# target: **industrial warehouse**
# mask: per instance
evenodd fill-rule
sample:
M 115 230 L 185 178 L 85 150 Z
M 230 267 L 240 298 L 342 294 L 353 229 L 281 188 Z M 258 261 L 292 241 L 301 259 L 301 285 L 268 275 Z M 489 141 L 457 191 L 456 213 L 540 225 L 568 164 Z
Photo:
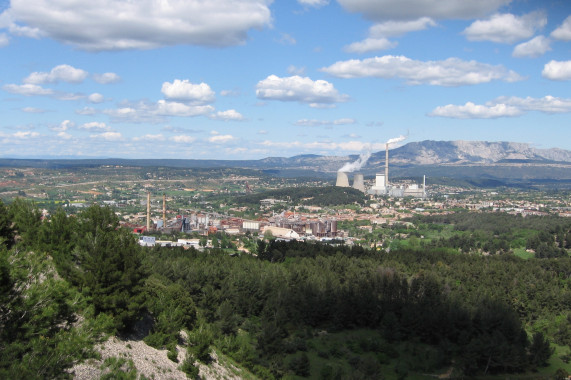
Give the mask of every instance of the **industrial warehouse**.
M 180 214 L 173 218 L 167 219 L 167 197 L 163 194 L 162 200 L 162 218 L 151 218 L 151 194 L 147 192 L 147 200 L 146 227 L 131 226 L 134 233 L 142 234 L 147 232 L 158 231 L 166 234 L 179 232 L 184 233 L 191 233 L 196 232 L 202 235 L 208 235 L 215 234 L 220 231 L 230 235 L 249 233 L 256 235 L 271 236 L 278 239 L 291 240 L 304 239 L 325 241 L 343 237 L 343 233 L 337 230 L 337 220 L 333 218 L 309 218 L 293 212 L 286 212 L 261 220 L 247 220 L 214 212 L 207 212 L 196 210 L 184 209 L 184 214 Z M 139 245 L 146 246 L 162 245 L 167 246 L 192 246 L 199 249 L 199 239 L 179 239 L 178 242 L 156 240 L 145 236 L 140 236 Z M 279 201 L 272 199 L 265 199 L 260 204 L 279 203 Z

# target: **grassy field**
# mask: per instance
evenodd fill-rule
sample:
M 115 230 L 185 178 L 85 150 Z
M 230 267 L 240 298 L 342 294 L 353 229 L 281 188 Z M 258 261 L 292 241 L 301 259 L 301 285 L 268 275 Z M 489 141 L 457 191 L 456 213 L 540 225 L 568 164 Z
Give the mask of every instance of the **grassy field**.
M 534 253 L 528 252 L 527 251 L 523 246 L 522 248 L 518 248 L 514 249 L 514 255 L 523 259 L 527 259 L 526 260 L 534 257 L 535 256 Z

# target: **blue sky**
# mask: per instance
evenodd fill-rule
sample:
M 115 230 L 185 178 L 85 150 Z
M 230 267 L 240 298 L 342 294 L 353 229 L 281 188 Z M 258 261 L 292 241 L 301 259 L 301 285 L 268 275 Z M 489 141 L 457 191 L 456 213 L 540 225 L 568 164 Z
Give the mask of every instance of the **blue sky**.
M 257 0 L 140 0 L 136 1 L 24 0 L 0 1 L 0 157 L 85 157 L 247 159 L 304 154 L 343 155 L 382 150 L 387 140 L 405 135 L 405 142 L 427 140 L 470 140 L 523 142 L 537 148 L 571 149 L 571 2 L 567 0 L 313 0 L 283 1 Z

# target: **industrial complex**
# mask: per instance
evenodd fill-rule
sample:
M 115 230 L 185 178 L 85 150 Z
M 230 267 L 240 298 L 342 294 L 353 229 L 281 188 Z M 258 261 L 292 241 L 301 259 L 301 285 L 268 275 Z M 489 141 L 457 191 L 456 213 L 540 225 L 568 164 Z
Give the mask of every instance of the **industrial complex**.
M 359 173 L 353 173 L 353 183 L 352 187 L 365 193 L 372 195 L 385 195 L 395 197 L 405 197 L 426 198 L 426 183 L 424 175 L 422 185 L 413 183 L 392 184 L 389 180 L 389 143 L 387 143 L 385 153 L 385 168 L 384 173 L 376 174 L 374 184 L 366 192 L 365 187 L 363 174 Z M 343 187 L 351 187 L 349 180 L 349 171 L 344 171 L 342 167 L 337 173 L 336 186 Z
M 276 238 L 291 239 L 330 240 L 344 237 L 343 232 L 337 229 L 337 219 L 333 217 L 312 217 L 289 211 L 259 220 L 248 220 L 218 213 L 187 209 L 178 211 L 179 215 L 167 220 L 166 195 L 162 195 L 162 218 L 151 218 L 151 196 L 150 191 L 147 195 L 147 202 L 146 227 L 138 227 L 133 230 L 139 233 L 156 230 L 166 233 L 180 232 L 185 233 L 197 232 L 202 235 L 214 234 L 220 231 L 231 235 L 249 232 L 258 235 L 270 235 Z M 358 169 L 366 162 L 367 157 L 358 159 L 358 165 L 351 164 L 343 166 L 337 173 L 336 187 L 351 187 L 371 196 L 410 197 L 424 199 L 426 195 L 425 176 L 422 184 L 407 182 L 392 183 L 389 179 L 389 142 L 386 146 L 384 173 L 377 173 L 372 185 L 367 186 L 362 173 L 348 171 Z M 286 201 L 275 199 L 263 199 L 259 202 L 261 207 L 266 209 L 281 204 Z M 181 241 L 181 245 L 198 245 L 198 239 L 194 241 Z M 141 245 L 153 245 L 149 241 L 141 240 Z M 155 213 L 160 213 L 160 209 L 155 209 Z M 349 181 L 352 174 L 352 185 Z

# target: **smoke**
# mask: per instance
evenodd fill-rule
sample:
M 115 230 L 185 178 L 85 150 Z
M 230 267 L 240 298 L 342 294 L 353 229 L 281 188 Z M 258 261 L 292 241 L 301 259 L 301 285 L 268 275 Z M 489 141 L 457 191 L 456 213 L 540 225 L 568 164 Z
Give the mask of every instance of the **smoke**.
M 398 137 L 389 139 L 386 143 L 388 145 L 400 142 L 406 139 L 407 137 L 403 135 L 401 135 Z
M 362 153 L 359 158 L 355 161 L 351 163 L 347 163 L 341 167 L 338 171 L 343 172 L 353 172 L 361 169 L 366 163 L 370 157 L 372 152 L 368 151 L 363 153 Z

